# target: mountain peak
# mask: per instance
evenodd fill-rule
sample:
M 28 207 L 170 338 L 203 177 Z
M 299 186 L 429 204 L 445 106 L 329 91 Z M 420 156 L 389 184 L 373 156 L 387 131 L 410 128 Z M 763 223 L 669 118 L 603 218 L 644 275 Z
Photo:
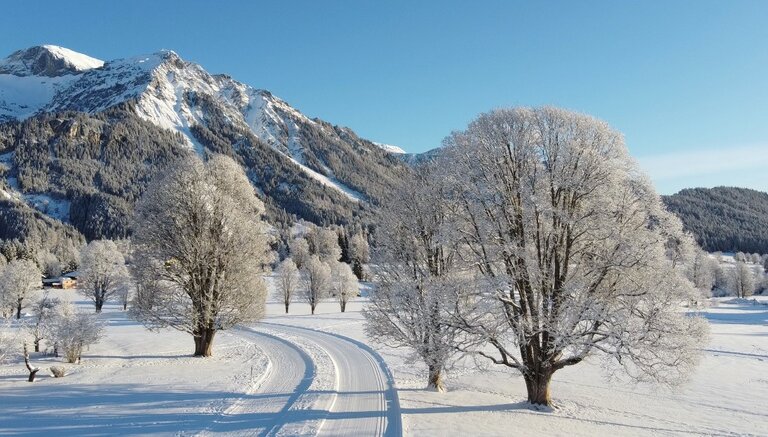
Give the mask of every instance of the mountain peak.
M 17 76 L 41 76 L 54 77 L 72 74 L 78 74 L 82 72 L 103 66 L 104 62 L 99 60 L 63 47 L 52 45 L 42 45 L 16 51 L 0 62 L 0 74 L 11 74 Z

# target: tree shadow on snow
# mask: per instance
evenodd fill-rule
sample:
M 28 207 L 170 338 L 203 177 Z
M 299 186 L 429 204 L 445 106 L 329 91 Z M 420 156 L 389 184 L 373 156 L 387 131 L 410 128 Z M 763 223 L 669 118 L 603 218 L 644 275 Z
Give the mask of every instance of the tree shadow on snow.
M 238 397 L 237 393 L 209 392 L 196 393 L 149 390 L 140 385 L 100 385 L 58 386 L 30 384 L 6 388 L 0 400 L 0 434 L 11 435 L 52 435 L 56 434 L 86 436 L 97 435 L 125 435 L 163 433 L 177 433 L 183 431 L 201 431 L 219 415 L 213 412 L 198 412 L 205 406 Z
M 754 325 L 768 325 L 768 308 L 764 305 L 743 305 L 736 308 L 742 312 L 731 312 L 727 313 L 713 312 L 704 312 L 703 315 L 710 323 L 727 324 Z

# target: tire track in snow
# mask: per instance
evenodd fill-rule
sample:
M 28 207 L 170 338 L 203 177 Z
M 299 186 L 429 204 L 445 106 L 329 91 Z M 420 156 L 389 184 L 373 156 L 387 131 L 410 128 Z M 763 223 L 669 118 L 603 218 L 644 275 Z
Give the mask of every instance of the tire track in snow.
M 253 342 L 264 352 L 270 362 L 266 372 L 247 392 L 236 401 L 201 434 L 215 433 L 220 434 L 269 436 L 277 434 L 284 424 L 284 417 L 301 396 L 308 391 L 313 382 L 316 370 L 313 360 L 303 349 L 292 342 L 269 333 L 257 331 L 250 328 L 242 328 L 235 331 L 235 335 Z
M 399 402 L 393 376 L 383 358 L 369 346 L 361 342 L 339 334 L 307 328 L 275 323 L 264 322 L 263 325 L 310 340 L 324 350 L 331 358 L 337 371 L 337 395 L 318 435 L 342 435 L 357 436 L 361 435 L 394 436 L 402 436 L 402 427 Z

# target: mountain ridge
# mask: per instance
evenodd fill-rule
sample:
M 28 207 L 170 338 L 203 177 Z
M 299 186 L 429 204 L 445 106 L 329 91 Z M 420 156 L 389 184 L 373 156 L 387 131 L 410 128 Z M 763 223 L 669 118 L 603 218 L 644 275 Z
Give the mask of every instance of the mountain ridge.
M 64 198 L 76 206 L 84 197 L 106 196 L 109 211 L 127 211 L 140 191 L 119 190 L 120 183 L 144 183 L 151 172 L 141 167 L 148 165 L 140 160 L 153 153 L 145 147 L 154 138 L 162 138 L 161 144 L 154 144 L 169 159 L 187 151 L 203 156 L 209 153 L 226 153 L 242 164 L 257 189 L 274 208 L 319 224 L 342 223 L 362 220 L 408 168 L 398 157 L 372 142 L 359 137 L 352 130 L 308 117 L 268 91 L 241 83 L 224 74 L 210 74 L 200 65 L 186 61 L 171 50 L 103 62 L 62 48 L 70 57 L 94 59 L 90 65 L 59 69 L 56 75 L 45 69 L 28 69 L 26 76 L 0 73 L 0 155 L 6 156 L 6 192 L 20 199 L 47 196 L 55 200 Z M 0 63 L 7 66 L 19 60 L 41 56 L 38 47 L 16 52 Z M 123 236 L 125 229 L 120 224 L 117 234 L 79 227 L 90 238 Z M 114 164 L 115 156 L 123 156 L 129 164 Z M 155 128 L 171 132 L 177 136 L 169 136 L 155 132 Z

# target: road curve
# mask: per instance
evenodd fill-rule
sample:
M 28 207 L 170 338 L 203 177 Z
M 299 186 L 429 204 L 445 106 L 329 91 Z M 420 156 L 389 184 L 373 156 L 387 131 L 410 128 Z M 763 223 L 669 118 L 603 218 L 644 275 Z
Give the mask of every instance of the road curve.
M 316 345 L 330 356 L 336 370 L 336 397 L 327 414 L 325 422 L 320 429 L 318 435 L 337 436 L 377 436 L 398 437 L 402 435 L 402 429 L 399 402 L 392 375 L 382 357 L 371 348 L 363 343 L 338 334 L 288 325 L 264 322 L 264 326 L 275 332 L 284 332 L 290 336 L 301 338 Z
M 316 370 L 313 360 L 301 347 L 270 333 L 260 332 L 247 328 L 232 330 L 233 334 L 254 343 L 265 352 L 269 360 L 266 373 L 256 385 L 254 393 L 247 393 L 240 398 L 218 417 L 202 434 L 270 436 L 277 435 L 284 424 L 283 419 L 300 396 L 309 390 Z

